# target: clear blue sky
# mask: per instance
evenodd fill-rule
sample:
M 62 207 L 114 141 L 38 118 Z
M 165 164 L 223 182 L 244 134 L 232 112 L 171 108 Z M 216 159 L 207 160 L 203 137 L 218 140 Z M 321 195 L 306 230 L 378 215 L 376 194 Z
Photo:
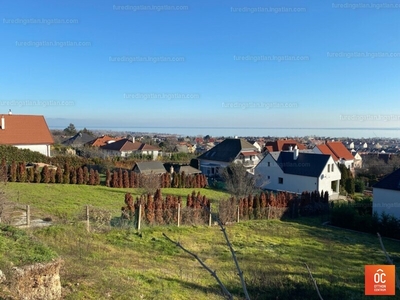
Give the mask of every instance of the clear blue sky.
M 163 1 L 39 0 L 35 1 L 3 0 L 0 4 L 0 67 L 0 108 L 5 113 L 10 109 L 16 114 L 40 114 L 45 116 L 50 126 L 66 126 L 71 122 L 80 127 L 159 127 L 163 126 L 220 127 L 400 127 L 400 5 L 388 7 L 396 1 L 370 2 L 374 7 L 360 6 L 358 2 L 296 1 Z M 145 58 L 152 61 L 132 61 Z M 170 97 L 189 97 L 185 99 L 174 99 Z M 157 61 L 153 60 L 181 60 L 177 61 Z M 60 46 L 68 43 L 73 46 Z M 144 97 L 163 97 L 158 99 Z

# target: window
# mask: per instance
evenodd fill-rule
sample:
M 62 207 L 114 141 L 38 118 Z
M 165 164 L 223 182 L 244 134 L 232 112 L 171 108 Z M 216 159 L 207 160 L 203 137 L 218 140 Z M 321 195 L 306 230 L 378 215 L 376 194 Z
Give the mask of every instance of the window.
M 268 162 L 268 167 L 270 167 L 270 162 Z
M 278 183 L 281 184 L 283 184 L 283 178 L 279 177 L 278 179 Z
M 330 166 L 332 165 L 328 164 L 328 170 L 327 170 L 329 174 L 330 170 Z
M 269 181 L 270 177 L 269 174 L 267 178 Z M 399 184 L 400 184 L 400 183 L 399 182 Z
M 332 163 L 331 166 L 331 170 L 333 173 L 334 169 L 334 163 Z

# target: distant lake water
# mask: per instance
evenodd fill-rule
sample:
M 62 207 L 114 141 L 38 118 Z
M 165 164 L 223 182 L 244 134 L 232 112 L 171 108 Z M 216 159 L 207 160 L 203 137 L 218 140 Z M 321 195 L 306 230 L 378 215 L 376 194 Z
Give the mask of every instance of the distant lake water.
M 287 128 L 247 127 L 134 127 L 104 127 L 88 126 L 87 129 L 92 130 L 116 131 L 150 133 L 163 133 L 176 134 L 184 136 L 208 135 L 213 136 L 223 136 L 227 137 L 232 136 L 259 136 L 300 137 L 309 136 L 330 137 L 341 138 L 339 137 L 360 138 L 400 138 L 400 128 Z M 51 129 L 62 129 L 65 127 L 55 126 L 50 126 Z

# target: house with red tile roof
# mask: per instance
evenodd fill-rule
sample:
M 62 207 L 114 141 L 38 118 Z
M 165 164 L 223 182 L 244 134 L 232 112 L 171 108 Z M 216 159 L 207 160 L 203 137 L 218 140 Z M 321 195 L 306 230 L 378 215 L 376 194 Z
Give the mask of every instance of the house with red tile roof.
M 32 151 L 36 151 L 44 155 L 49 156 L 51 147 L 54 143 L 54 140 L 43 115 L 15 115 L 10 112 L 7 114 L 1 115 L 0 120 L 0 145 L 11 145 L 21 149 L 28 149 Z
M 266 142 L 264 147 L 264 151 L 273 152 L 283 151 L 287 151 L 293 149 L 294 149 L 296 145 L 298 150 L 299 148 L 299 151 L 307 149 L 307 147 L 301 143 L 295 140 L 291 139 L 279 139 L 275 141 Z
M 313 152 L 315 153 L 322 154 L 328 154 L 332 156 L 333 160 L 337 163 L 344 164 L 347 168 L 352 169 L 354 168 L 354 158 L 352 154 L 345 146 L 342 142 L 338 141 L 332 141 L 330 142 L 328 141 L 323 144 L 317 145 L 313 148 Z
M 95 138 L 96 139 L 92 140 L 85 144 L 85 145 L 95 147 L 99 147 L 104 146 L 110 143 L 118 141 L 124 138 L 120 137 L 112 137 L 107 135 L 103 135 L 103 136 Z
M 127 138 L 124 138 L 117 141 L 109 143 L 103 146 L 100 146 L 100 149 L 106 152 L 110 156 L 114 156 L 127 157 L 132 154 L 151 155 L 155 161 L 157 159 L 160 149 L 160 148 L 147 144 L 139 142 L 133 141 Z

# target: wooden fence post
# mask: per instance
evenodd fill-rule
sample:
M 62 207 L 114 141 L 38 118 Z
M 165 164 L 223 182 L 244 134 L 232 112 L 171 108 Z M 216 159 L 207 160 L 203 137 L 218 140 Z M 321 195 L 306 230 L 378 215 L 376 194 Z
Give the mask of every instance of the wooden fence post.
M 26 205 L 26 223 L 27 227 L 30 227 L 30 205 Z
M 267 217 L 268 221 L 270 218 L 270 213 L 271 207 L 272 206 L 268 205 L 268 213 Z
M 180 203 L 178 203 L 178 208 L 177 215 L 178 213 L 177 220 L 177 225 L 179 228 L 180 224 Z
M 139 204 L 138 219 L 138 229 L 137 227 L 138 231 L 140 231 L 141 223 L 141 213 L 142 215 L 141 208 L 141 204 Z
M 209 215 L 209 227 L 211 227 L 212 221 L 211 205 L 211 204 L 210 202 Z
M 237 209 L 237 223 L 239 223 L 240 211 L 240 207 L 238 204 Z
M 86 205 L 86 228 L 87 232 L 90 232 L 90 218 L 89 209 L 89 205 Z

